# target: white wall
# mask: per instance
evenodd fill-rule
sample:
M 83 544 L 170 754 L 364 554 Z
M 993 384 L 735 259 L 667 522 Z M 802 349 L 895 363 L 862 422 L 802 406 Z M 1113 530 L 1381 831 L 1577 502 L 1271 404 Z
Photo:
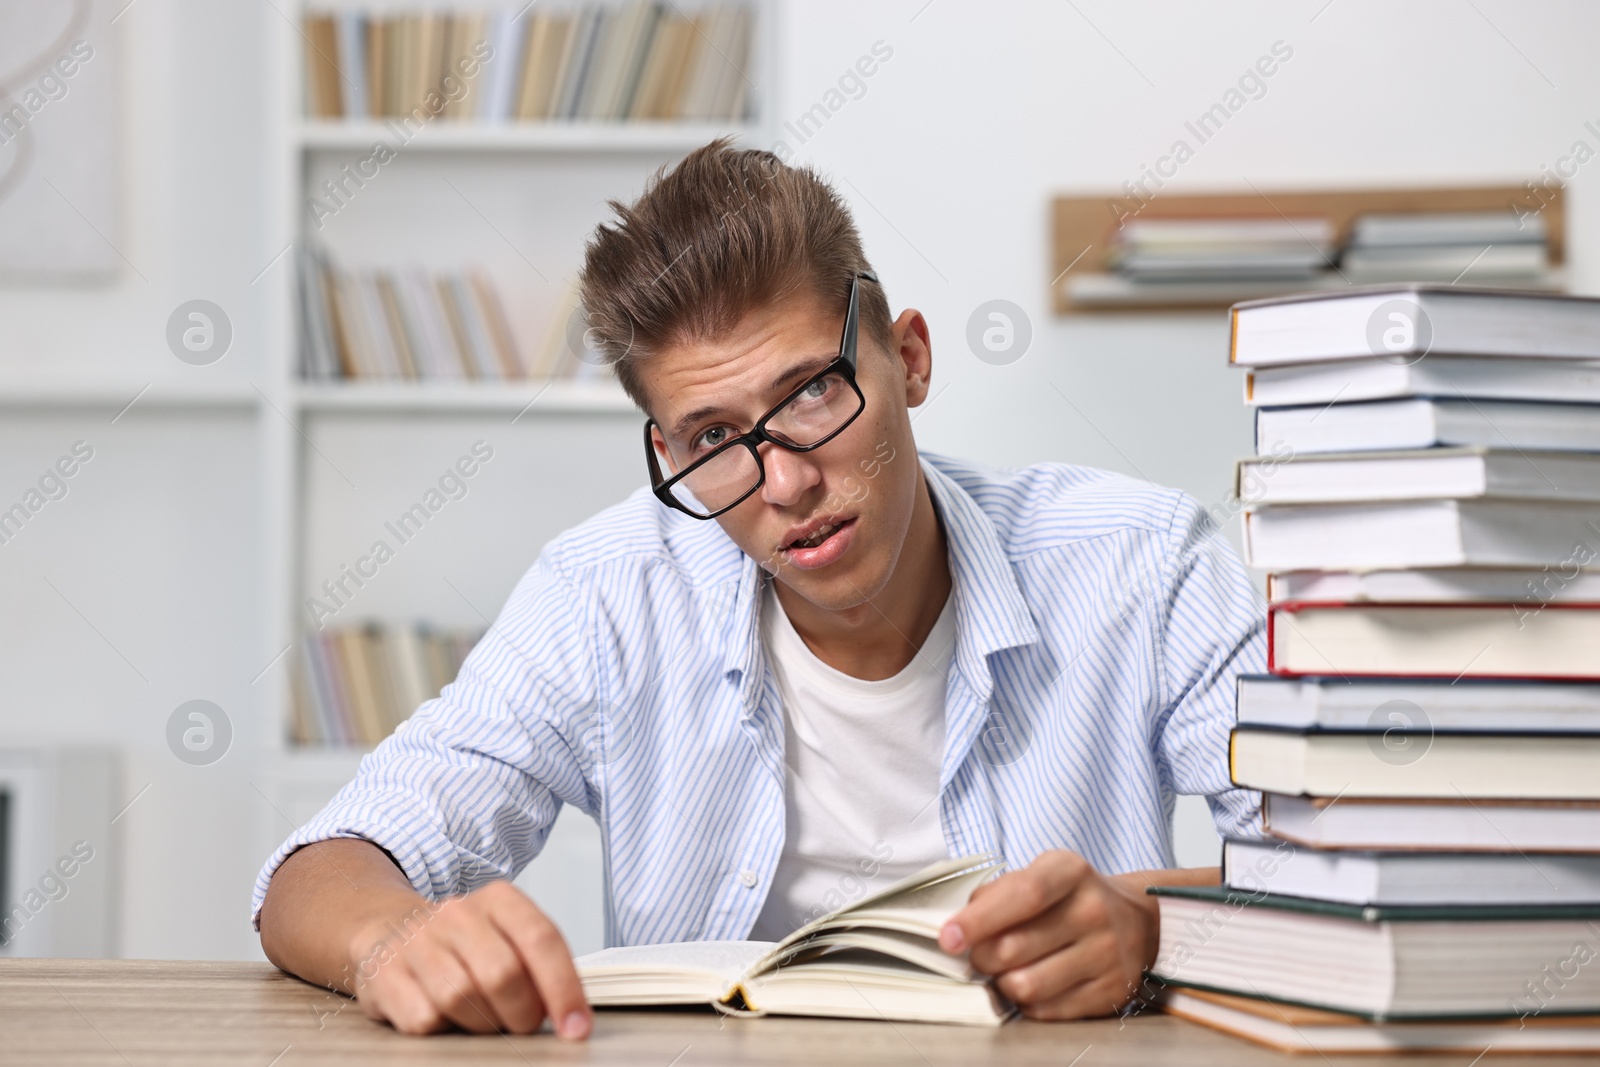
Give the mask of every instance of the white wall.
M 937 397 L 916 424 L 924 445 L 1008 465 L 1059 458 L 1138 473 L 1218 503 L 1249 436 L 1236 382 L 1224 366 L 1221 315 L 1059 321 L 1048 312 L 1048 197 L 1058 192 L 1099 192 L 1138 176 L 1277 39 L 1295 55 L 1181 171 L 1170 189 L 1517 181 L 1564 156 L 1594 118 L 1596 11 L 1586 3 L 1382 3 L 1377 0 L 1291 3 L 1004 4 L 943 0 L 866 4 L 825 1 L 785 4 L 774 93 L 780 117 L 797 117 L 880 39 L 894 54 L 797 154 L 829 170 L 854 208 L 895 307 L 919 306 L 933 324 Z M 119 822 L 125 851 L 120 950 L 134 956 L 241 957 L 259 954 L 244 913 L 259 854 L 257 823 L 275 818 L 253 784 L 264 739 L 279 728 L 278 709 L 260 706 L 250 682 L 261 669 L 257 426 L 245 410 L 180 414 L 138 406 L 112 426 L 116 409 L 0 409 L 0 501 L 15 499 L 73 439 L 94 440 L 97 459 L 0 557 L 0 742 L 102 738 L 126 750 L 125 798 L 150 787 Z M 254 281 L 277 253 L 262 222 L 268 157 L 264 41 L 277 16 L 271 4 L 141 0 L 121 16 L 123 216 L 112 237 L 132 265 L 111 290 L 0 290 L 0 391 L 20 375 L 71 375 L 137 383 L 247 383 L 262 376 L 265 300 Z M 199 696 L 235 710 L 236 751 L 210 768 L 184 767 L 167 752 L 161 730 L 173 706 Z M 166 352 L 161 330 L 172 307 L 195 296 L 222 303 L 238 330 L 233 352 L 212 368 L 183 367 Z M 980 364 L 962 341 L 967 318 L 979 303 L 1002 296 L 1028 309 L 1035 332 L 1030 353 L 1011 367 Z M 1585 291 L 1597 284 L 1593 164 L 1574 177 L 1569 211 L 1573 281 Z M 1190 835 L 1192 860 L 1205 854 L 1204 823 Z

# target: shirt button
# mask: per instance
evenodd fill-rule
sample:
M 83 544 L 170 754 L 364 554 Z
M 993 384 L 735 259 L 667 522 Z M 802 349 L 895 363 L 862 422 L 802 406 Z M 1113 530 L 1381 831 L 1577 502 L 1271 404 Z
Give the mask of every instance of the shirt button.
M 739 872 L 739 879 L 743 886 L 747 888 L 753 888 L 757 883 L 757 877 L 755 871 L 748 869 Z

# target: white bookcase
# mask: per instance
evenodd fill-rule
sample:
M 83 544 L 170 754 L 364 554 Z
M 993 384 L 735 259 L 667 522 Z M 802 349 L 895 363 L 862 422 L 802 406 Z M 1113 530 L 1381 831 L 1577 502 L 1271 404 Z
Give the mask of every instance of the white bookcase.
M 297 265 L 262 277 L 271 286 L 270 375 L 259 399 L 263 509 L 270 525 L 262 537 L 267 672 L 256 683 L 276 722 L 265 776 L 274 812 L 261 836 L 268 849 L 352 777 L 364 749 L 296 746 L 289 742 L 293 676 L 288 666 L 311 619 L 305 599 L 384 534 L 384 522 L 404 510 L 477 440 L 489 443 L 495 454 L 468 483 L 468 494 L 444 508 L 349 600 L 333 624 L 369 619 L 485 627 L 546 540 L 644 484 L 639 413 L 611 382 L 305 382 L 299 379 Z M 581 262 L 584 240 L 609 211 L 606 199 L 633 199 L 651 173 L 718 135 L 732 133 L 746 146 L 770 147 L 776 0 L 754 2 L 749 123 L 484 123 L 439 119 L 415 135 L 333 216 L 315 222 L 306 202 L 325 178 L 395 138 L 384 122 L 307 121 L 303 104 L 302 10 L 400 8 L 344 1 L 286 5 L 274 33 L 274 112 L 267 130 L 278 150 L 270 225 L 288 262 L 309 242 L 345 267 L 425 266 L 436 271 L 479 264 L 496 276 L 510 316 L 535 325 L 549 320 Z M 566 812 L 541 857 L 519 881 L 561 924 L 575 952 L 600 947 L 602 893 L 599 836 L 588 819 Z M 493 9 L 496 0 L 440 5 L 441 9 Z

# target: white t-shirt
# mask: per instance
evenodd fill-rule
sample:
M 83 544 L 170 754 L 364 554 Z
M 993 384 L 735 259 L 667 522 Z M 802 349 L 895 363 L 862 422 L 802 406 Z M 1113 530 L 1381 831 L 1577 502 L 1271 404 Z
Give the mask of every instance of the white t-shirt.
M 945 690 L 955 642 L 954 594 L 949 595 L 935 625 L 912 662 L 892 678 L 868 682 L 840 672 L 818 658 L 794 629 L 769 579 L 761 608 L 762 639 L 781 694 L 785 724 L 785 842 L 771 888 L 750 937 L 777 941 L 810 920 L 860 898 L 947 856 L 937 799 L 945 732 Z

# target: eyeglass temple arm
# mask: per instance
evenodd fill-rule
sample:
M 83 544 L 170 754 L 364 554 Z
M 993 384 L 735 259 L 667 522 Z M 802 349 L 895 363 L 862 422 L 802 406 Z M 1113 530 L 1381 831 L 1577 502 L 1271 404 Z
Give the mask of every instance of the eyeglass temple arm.
M 840 353 L 854 371 L 857 365 L 857 349 L 859 310 L 859 280 L 864 279 L 877 283 L 877 275 L 872 271 L 860 271 L 855 274 L 852 279 L 845 323 L 841 338 Z

